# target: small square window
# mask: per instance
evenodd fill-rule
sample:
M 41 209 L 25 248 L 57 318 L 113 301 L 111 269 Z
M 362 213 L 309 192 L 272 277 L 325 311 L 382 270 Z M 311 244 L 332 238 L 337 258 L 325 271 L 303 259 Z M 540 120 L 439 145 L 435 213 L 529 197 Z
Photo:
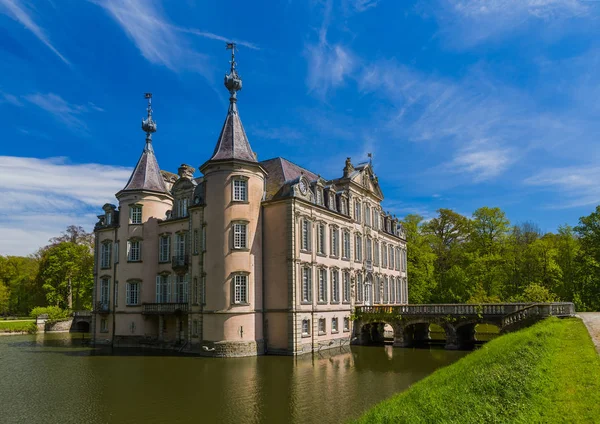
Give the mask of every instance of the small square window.
M 319 332 L 320 335 L 325 334 L 326 334 L 326 322 L 325 318 L 320 318 L 318 322 L 318 326 Z
M 100 324 L 100 332 L 108 332 L 108 328 L 107 319 L 101 319 Z
M 302 322 L 302 335 L 305 336 L 309 335 L 310 333 L 310 324 L 308 319 L 304 319 Z
M 247 201 L 247 181 L 242 179 L 234 179 L 233 182 L 233 200 L 236 201 Z
M 332 318 L 331 330 L 333 334 L 338 332 L 338 318 Z
M 248 279 L 246 275 L 235 275 L 234 280 L 234 304 L 243 304 L 247 303 Z
M 350 330 L 350 321 L 348 317 L 344 317 L 343 324 L 344 325 L 343 330 L 344 331 L 346 332 Z
M 130 207 L 130 223 L 133 224 L 141 224 L 142 222 L 142 206 L 138 205 L 134 205 Z
M 247 248 L 247 223 L 236 223 L 233 225 L 234 235 L 234 249 L 243 249 Z

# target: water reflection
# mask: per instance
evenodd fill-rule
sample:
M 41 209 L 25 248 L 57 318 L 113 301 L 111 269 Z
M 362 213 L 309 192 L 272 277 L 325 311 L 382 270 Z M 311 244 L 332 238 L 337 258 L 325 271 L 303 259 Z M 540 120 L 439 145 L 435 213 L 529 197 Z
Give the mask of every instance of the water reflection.
M 339 423 L 356 416 L 374 404 L 412 384 L 435 370 L 464 356 L 466 352 L 435 350 L 398 349 L 391 346 L 348 347 L 297 358 L 276 356 L 229 359 L 200 358 L 182 355 L 161 356 L 147 352 L 99 349 L 87 347 L 79 336 L 59 335 L 16 336 L 0 338 L 0 391 L 10 402 L 3 402 L 2 423 L 62 422 L 175 423 L 196 420 L 218 422 L 253 423 Z

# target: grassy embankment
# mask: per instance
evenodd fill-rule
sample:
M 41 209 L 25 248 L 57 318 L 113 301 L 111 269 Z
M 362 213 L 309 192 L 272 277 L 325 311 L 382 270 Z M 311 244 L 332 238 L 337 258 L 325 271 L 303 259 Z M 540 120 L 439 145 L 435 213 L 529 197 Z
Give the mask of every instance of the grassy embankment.
M 0 321 L 0 333 L 25 332 L 29 333 L 33 333 L 37 332 L 37 328 L 35 320 L 29 320 L 27 321 Z
M 549 318 L 527 329 L 497 338 L 450 366 L 439 370 L 416 384 L 408 390 L 380 403 L 365 413 L 356 423 L 555 423 L 600 423 L 600 359 L 582 322 L 578 319 L 565 319 Z

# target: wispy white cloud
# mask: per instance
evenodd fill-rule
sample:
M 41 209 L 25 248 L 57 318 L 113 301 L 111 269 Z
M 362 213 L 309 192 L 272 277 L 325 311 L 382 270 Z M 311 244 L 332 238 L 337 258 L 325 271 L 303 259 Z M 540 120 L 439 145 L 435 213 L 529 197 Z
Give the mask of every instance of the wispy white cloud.
M 265 139 L 272 140 L 276 140 L 283 143 L 294 143 L 303 138 L 302 132 L 296 129 L 289 127 L 284 126 L 280 127 L 274 127 L 271 126 L 263 128 L 257 127 L 252 127 L 250 131 L 253 136 L 259 137 Z
M 482 181 L 501 175 L 512 163 L 515 157 L 511 153 L 511 149 L 507 148 L 499 148 L 488 140 L 477 140 L 458 150 L 451 162 L 445 165 L 448 171 L 455 173 L 466 173 L 470 175 L 476 183 Z
M 446 41 L 457 47 L 470 47 L 490 40 L 512 35 L 516 32 L 525 29 L 531 24 L 540 23 L 556 35 L 556 27 L 568 24 L 570 20 L 588 17 L 596 12 L 598 5 L 591 1 L 571 0 L 437 0 L 435 1 L 421 1 L 419 8 L 424 14 L 434 16 L 440 24 L 442 35 Z
M 14 106 L 22 107 L 23 103 L 20 101 L 18 97 L 12 94 L 7 93 L 3 92 L 0 91 L 0 104 L 7 103 L 5 104 L 10 104 Z
M 63 123 L 72 130 L 83 134 L 87 134 L 87 125 L 80 116 L 91 111 L 103 112 L 103 109 L 90 102 L 86 105 L 81 105 L 71 104 L 58 95 L 51 93 L 44 94 L 40 93 L 23 96 L 24 99 L 51 114 L 58 120 Z
M 31 32 L 67 65 L 71 64 L 53 45 L 43 29 L 34 22 L 30 9 L 28 11 L 22 1 L 18 0 L 0 0 L 0 11 L 20 23 Z
M 63 158 L 50 158 L 46 159 L 6 156 L 0 156 L 0 197 L 5 200 L 0 204 L 0 254 L 29 254 L 45 244 L 50 237 L 55 236 L 65 229 L 68 224 L 81 225 L 90 230 L 94 222 L 95 214 L 104 203 L 116 200 L 113 195 L 125 186 L 132 169 L 121 167 L 91 163 L 83 164 L 70 164 Z
M 105 9 L 120 26 L 134 43 L 144 57 L 151 63 L 164 66 L 175 72 L 187 70 L 197 72 L 208 78 L 211 68 L 209 57 L 195 50 L 190 40 L 181 34 L 189 34 L 210 39 L 222 41 L 232 41 L 231 39 L 217 34 L 192 28 L 186 28 L 175 25 L 169 22 L 164 12 L 157 1 L 145 0 L 89 0 Z M 242 40 L 237 40 L 238 44 L 253 49 L 259 48 L 253 43 Z
M 600 204 L 600 186 L 597 181 L 600 181 L 600 166 L 596 165 L 584 165 L 582 166 L 576 166 L 552 168 L 544 169 L 532 176 L 524 180 L 525 185 L 535 186 L 541 189 L 551 191 L 557 193 L 556 201 L 545 206 L 553 208 L 567 208 Z
M 318 32 L 318 42 L 306 43 L 305 50 L 305 54 L 308 64 L 307 84 L 309 91 L 313 92 L 323 98 L 331 89 L 342 85 L 347 78 L 358 66 L 357 59 L 354 55 L 351 50 L 340 43 L 330 43 L 327 39 L 327 34 L 330 23 L 333 5 L 333 0 L 327 0 L 324 5 L 323 18 L 321 26 Z
M 378 4 L 380 0 L 344 0 L 344 4 L 346 9 L 350 9 L 359 13 L 361 13 L 369 9 L 375 8 Z

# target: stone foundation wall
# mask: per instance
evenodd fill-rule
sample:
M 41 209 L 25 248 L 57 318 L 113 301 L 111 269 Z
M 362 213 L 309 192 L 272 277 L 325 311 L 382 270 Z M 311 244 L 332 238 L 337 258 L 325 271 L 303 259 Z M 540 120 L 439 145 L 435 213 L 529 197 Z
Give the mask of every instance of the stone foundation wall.
M 54 322 L 45 322 L 44 327 L 44 331 L 47 332 L 69 332 L 71 328 L 73 320 L 72 318 L 67 320 Z
M 213 343 L 215 357 L 239 357 L 263 355 L 264 353 L 264 341 L 261 340 L 243 342 L 225 341 L 221 341 Z

